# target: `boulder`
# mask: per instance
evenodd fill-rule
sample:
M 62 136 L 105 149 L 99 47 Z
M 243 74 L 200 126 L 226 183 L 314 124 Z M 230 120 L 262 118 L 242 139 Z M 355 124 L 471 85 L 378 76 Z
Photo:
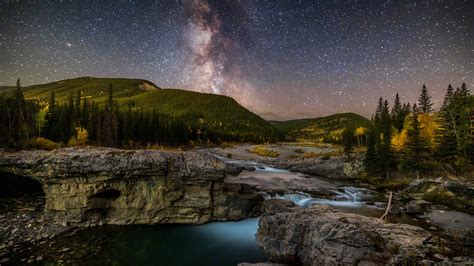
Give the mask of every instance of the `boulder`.
M 33 178 L 42 183 L 46 199 L 45 211 L 54 216 L 56 221 L 65 224 L 84 226 L 104 224 L 141 224 L 174 223 L 199 224 L 215 220 L 240 219 L 253 215 L 255 207 L 261 197 L 256 194 L 239 196 L 240 188 L 224 188 L 225 166 L 220 160 L 204 152 L 168 152 L 148 150 L 123 150 L 108 148 L 68 148 L 51 151 L 27 151 L 0 154 L 0 170 Z
M 424 200 L 413 200 L 409 202 L 408 202 L 406 206 L 406 211 L 404 212 L 411 214 L 419 214 L 424 213 L 431 204 L 431 203 Z
M 443 181 L 441 177 L 440 179 L 421 179 L 412 181 L 402 193 L 411 197 L 426 199 L 436 204 L 441 204 L 467 213 L 474 214 L 474 186 L 472 183 L 461 180 L 455 180 Z
M 282 200 L 269 200 L 264 203 L 257 236 L 257 243 L 270 261 L 277 263 L 312 265 L 359 264 L 400 264 L 418 262 L 427 258 L 430 248 L 423 246 L 423 240 L 429 237 L 430 233 L 418 227 L 404 224 L 396 224 L 386 223 L 381 219 L 342 212 L 332 207 L 317 205 L 307 208 L 303 208 Z

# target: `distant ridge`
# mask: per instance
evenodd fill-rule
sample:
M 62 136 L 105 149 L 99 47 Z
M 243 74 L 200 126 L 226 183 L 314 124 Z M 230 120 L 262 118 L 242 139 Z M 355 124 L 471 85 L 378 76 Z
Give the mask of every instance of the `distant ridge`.
M 189 124 L 198 123 L 211 131 L 226 134 L 232 137 L 265 141 L 274 141 L 278 139 L 279 133 L 274 126 L 262 118 L 243 107 L 230 97 L 226 96 L 175 89 L 163 89 L 149 81 L 140 79 L 110 78 L 81 77 L 77 78 L 24 87 L 23 91 L 26 98 L 33 99 L 46 103 L 53 91 L 59 104 L 66 104 L 71 93 L 77 94 L 80 90 L 83 97 L 100 104 L 106 102 L 109 83 L 113 84 L 114 101 L 123 109 L 129 108 L 142 109 L 146 112 L 156 111 L 161 114 L 181 118 Z M 12 94 L 14 87 L 10 86 L 2 89 L 0 93 L 5 95 Z
M 368 119 L 358 114 L 352 113 L 340 113 L 324 117 L 299 119 L 283 121 L 268 121 L 271 123 L 289 140 L 304 141 L 319 141 L 332 142 L 334 139 L 339 137 L 343 129 L 348 125 L 353 125 L 357 127 L 361 126 L 365 126 L 369 123 Z

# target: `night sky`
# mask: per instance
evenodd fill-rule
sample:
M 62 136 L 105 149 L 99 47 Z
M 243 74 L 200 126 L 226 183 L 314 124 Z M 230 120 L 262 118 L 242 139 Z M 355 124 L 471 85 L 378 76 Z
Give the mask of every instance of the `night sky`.
M 83 76 L 144 78 L 164 88 L 176 88 L 229 95 L 246 107 L 269 119 L 313 117 L 348 111 L 370 116 L 380 96 L 392 99 L 397 91 L 404 101 L 415 102 L 423 83 L 425 82 L 437 105 L 440 101 L 449 83 L 456 87 L 464 81 L 472 91 L 474 84 L 474 2 L 470 0 L 453 1 L 439 0 L 420 1 L 386 0 L 299 0 L 201 0 L 113 0 L 76 0 L 50 1 L 46 0 L 12 1 L 0 0 L 0 84 L 13 85 L 18 77 L 27 85 Z

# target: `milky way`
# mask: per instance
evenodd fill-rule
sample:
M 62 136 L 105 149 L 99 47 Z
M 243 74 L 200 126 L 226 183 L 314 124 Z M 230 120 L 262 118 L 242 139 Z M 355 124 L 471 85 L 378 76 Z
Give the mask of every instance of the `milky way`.
M 456 87 L 465 82 L 471 90 L 474 86 L 474 48 L 473 26 L 474 10 L 471 0 L 396 0 L 162 0 L 119 0 L 115 1 L 95 0 L 0 0 L 0 84 L 12 85 L 19 76 L 25 85 L 84 76 L 140 78 L 147 79 L 162 87 L 177 88 L 231 96 L 247 108 L 269 119 L 280 119 L 312 117 L 350 111 L 370 117 L 380 96 L 391 100 L 398 91 L 404 101 L 415 102 L 424 82 L 438 107 L 449 83 Z
M 234 25 L 241 31 L 245 30 L 245 26 L 241 24 L 242 18 L 232 21 L 231 17 L 238 15 L 245 15 L 245 11 L 242 2 L 204 1 L 189 1 L 184 3 L 186 9 L 188 20 L 188 24 L 185 30 L 185 43 L 191 54 L 186 60 L 185 75 L 190 83 L 194 84 L 193 89 L 202 92 L 227 95 L 238 99 L 239 102 L 247 106 L 254 106 L 259 104 L 252 102 L 253 88 L 241 71 L 240 65 L 233 60 L 232 54 L 241 53 L 246 53 L 239 45 L 239 39 L 232 35 L 225 34 L 225 23 L 234 22 L 240 25 Z

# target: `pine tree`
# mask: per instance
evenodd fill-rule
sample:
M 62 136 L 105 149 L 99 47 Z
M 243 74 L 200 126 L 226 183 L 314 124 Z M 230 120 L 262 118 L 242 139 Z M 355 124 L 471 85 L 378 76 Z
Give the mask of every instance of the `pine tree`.
M 353 152 L 354 148 L 354 140 L 355 128 L 351 125 L 349 125 L 349 126 L 345 128 L 342 134 L 342 141 L 344 149 L 344 154 L 345 152 L 346 156 L 350 158 Z
M 457 154 L 456 165 L 460 171 L 467 171 L 471 163 L 470 160 L 470 150 L 472 146 L 471 139 L 472 141 L 471 131 L 472 123 L 471 116 L 473 107 L 471 103 L 470 94 L 465 83 L 463 83 L 461 88 L 457 88 L 454 94 L 453 106 L 455 119 L 455 124 L 457 124 L 456 131 L 455 135 L 457 140 Z
M 108 99 L 105 107 L 104 114 L 104 121 L 102 125 L 103 139 L 103 145 L 111 147 L 115 145 L 115 130 L 114 132 L 115 126 L 114 122 L 113 101 L 113 87 L 112 83 L 109 84 L 108 95 Z
M 418 120 L 419 116 L 419 110 L 415 103 L 413 106 L 412 112 L 411 127 L 408 131 L 408 139 L 404 153 L 402 161 L 402 168 L 406 170 L 426 171 L 430 169 L 430 152 L 429 143 L 421 135 L 420 125 Z
M 421 94 L 418 101 L 420 106 L 420 112 L 428 114 L 434 111 L 433 106 L 433 104 L 431 100 L 431 96 L 428 93 L 427 87 L 423 83 Z
M 436 131 L 435 139 L 436 147 L 435 154 L 439 159 L 450 163 L 454 163 L 456 152 L 457 154 L 457 144 L 455 131 L 456 127 L 456 123 L 450 123 L 454 117 L 452 117 L 454 114 L 453 105 L 454 107 L 454 90 L 450 83 L 447 89 L 443 103 L 439 113 L 437 117 L 438 128 Z
M 15 131 L 17 132 L 17 142 L 23 142 L 29 139 L 30 131 L 27 122 L 26 115 L 27 117 L 26 103 L 22 90 L 21 86 L 21 82 L 18 78 L 17 81 L 14 97 L 16 104 L 16 109 L 19 111 L 15 113 L 18 115 L 16 116 L 17 126 Z
M 392 109 L 392 115 L 395 115 L 401 112 L 402 106 L 400 100 L 399 95 L 400 94 L 396 93 L 394 103 L 394 105 Z
M 86 97 L 83 98 L 83 103 L 81 111 L 81 123 L 82 127 L 86 128 L 89 123 L 89 119 L 90 113 L 89 115 L 90 110 L 89 109 L 89 105 Z
M 367 149 L 364 161 L 364 167 L 368 174 L 371 175 L 377 175 L 381 173 L 381 170 L 378 163 L 378 158 L 376 150 L 376 132 L 372 124 L 368 129 L 367 132 Z
M 48 105 L 48 111 L 45 118 L 46 122 L 46 127 L 44 131 L 47 138 L 53 140 L 53 141 L 57 141 L 57 111 L 57 104 L 54 91 L 53 91 L 49 100 Z
M 382 136 L 378 144 L 378 149 L 377 149 L 379 160 L 382 170 L 382 174 L 385 173 L 388 175 L 393 162 L 393 153 L 391 147 L 391 137 L 392 129 L 390 116 L 388 104 L 388 100 L 385 100 L 383 106 L 381 117 L 381 130 Z
M 443 109 L 448 108 L 452 101 L 453 101 L 454 95 L 454 90 L 450 83 L 445 94 L 443 104 L 440 111 L 443 111 Z
M 396 93 L 394 103 L 391 114 L 393 123 L 393 126 L 400 132 L 403 128 L 404 121 L 406 114 L 400 101 L 399 95 L 400 94 Z

